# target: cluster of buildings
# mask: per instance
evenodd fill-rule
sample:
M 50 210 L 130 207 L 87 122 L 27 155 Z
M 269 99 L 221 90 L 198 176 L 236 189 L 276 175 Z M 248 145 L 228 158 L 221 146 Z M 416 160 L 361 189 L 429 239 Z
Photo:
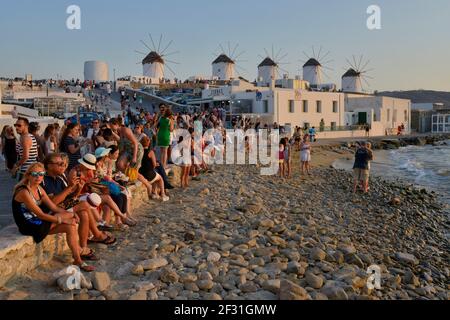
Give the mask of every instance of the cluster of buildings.
M 238 76 L 235 69 L 237 63 L 225 54 L 220 54 L 212 63 L 212 76 L 208 81 L 197 77 L 188 81 L 196 84 L 200 81 L 204 84 L 201 91 L 197 89 L 197 96 L 186 101 L 186 105 L 203 109 L 222 108 L 226 110 L 228 118 L 237 117 L 250 118 L 265 124 L 277 124 L 289 128 L 300 127 L 304 128 L 315 127 L 322 138 L 335 138 L 365 136 L 365 127 L 370 126 L 371 136 L 397 135 L 399 126 L 404 128 L 403 134 L 408 134 L 413 131 L 424 132 L 450 132 L 450 110 L 439 104 L 423 106 L 413 105 L 410 100 L 381 96 L 364 92 L 362 82 L 362 73 L 352 68 L 348 69 L 341 77 L 341 90 L 336 84 L 322 83 L 323 66 L 317 59 L 311 58 L 303 66 L 303 75 L 292 78 L 287 75 L 279 76 L 281 68 L 271 57 L 266 57 L 257 67 L 258 78 L 253 83 Z M 157 89 L 164 83 L 165 63 L 162 55 L 152 50 L 142 61 L 143 74 L 118 81 L 115 88 L 135 85 Z M 49 115 L 50 109 L 67 112 L 81 102 L 82 95 L 70 97 L 66 94 L 58 97 L 38 96 L 33 93 L 35 104 Z M 110 77 L 107 63 L 99 61 L 86 61 L 84 68 L 85 81 L 109 84 Z M 27 97 L 15 96 L 14 99 L 27 99 Z M 31 93 L 17 93 L 26 95 Z

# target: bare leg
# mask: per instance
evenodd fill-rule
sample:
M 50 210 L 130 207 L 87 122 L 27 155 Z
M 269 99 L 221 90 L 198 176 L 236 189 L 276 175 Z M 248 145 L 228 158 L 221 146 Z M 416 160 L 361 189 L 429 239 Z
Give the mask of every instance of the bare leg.
M 87 241 L 88 241 L 90 225 L 89 220 L 89 214 L 87 210 L 83 210 L 79 211 L 75 211 L 78 216 L 80 220 L 78 230 L 80 245 L 82 249 L 83 250 L 87 248 L 88 248 Z
M 81 265 L 83 262 L 80 255 L 80 251 L 79 240 L 77 231 L 77 227 L 74 225 L 55 225 L 50 231 L 49 235 L 64 233 L 67 235 L 67 242 L 70 249 L 71 250 L 75 265 Z
M 149 198 L 151 198 L 152 192 L 152 186 L 146 178 L 140 174 L 138 176 L 138 180 L 142 183 L 143 183 L 147 190 L 147 191 Z
M 106 223 L 107 224 L 109 225 L 111 221 L 111 212 L 110 208 L 106 205 L 105 205 L 103 206 L 102 207 L 103 215 L 103 219 Z
M 115 214 L 116 215 L 120 217 L 120 219 L 125 220 L 126 218 L 126 217 L 120 210 L 117 205 L 112 199 L 110 196 L 106 195 L 101 195 L 101 196 L 103 203 L 110 207 L 110 208 Z
M 166 170 L 167 164 L 167 154 L 168 148 L 164 147 L 160 147 L 161 153 L 161 164 L 164 170 L 165 168 Z

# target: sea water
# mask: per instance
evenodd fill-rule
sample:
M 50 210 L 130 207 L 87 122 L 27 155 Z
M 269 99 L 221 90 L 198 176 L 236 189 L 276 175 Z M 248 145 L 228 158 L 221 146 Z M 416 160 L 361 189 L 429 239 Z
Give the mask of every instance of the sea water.
M 380 176 L 388 180 L 396 180 L 400 179 L 408 183 L 414 184 L 417 187 L 438 192 L 444 201 L 450 204 L 450 139 L 442 145 L 438 146 L 425 145 L 427 146 L 408 146 L 403 148 L 392 150 L 383 150 L 374 152 L 374 160 L 371 165 L 371 173 L 377 176 Z M 335 168 L 350 170 L 353 165 L 353 160 L 339 160 L 334 163 Z

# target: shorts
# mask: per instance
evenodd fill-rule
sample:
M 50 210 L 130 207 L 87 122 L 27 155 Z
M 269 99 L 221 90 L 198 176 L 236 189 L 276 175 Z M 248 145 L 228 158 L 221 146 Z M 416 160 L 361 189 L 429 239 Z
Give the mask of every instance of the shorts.
M 353 169 L 354 177 L 355 181 L 362 181 L 367 182 L 369 179 L 370 173 L 369 175 L 369 170 L 365 169 L 355 168 Z

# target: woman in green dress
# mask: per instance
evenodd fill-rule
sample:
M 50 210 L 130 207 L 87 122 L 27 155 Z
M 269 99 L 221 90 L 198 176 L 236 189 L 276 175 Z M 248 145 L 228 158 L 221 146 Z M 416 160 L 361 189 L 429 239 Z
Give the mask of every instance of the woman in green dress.
M 161 164 L 163 168 L 167 168 L 168 149 L 170 145 L 171 141 L 170 142 L 171 133 L 174 129 L 174 123 L 171 110 L 166 108 L 163 115 L 160 119 L 158 124 L 157 143 L 160 148 L 161 154 Z

